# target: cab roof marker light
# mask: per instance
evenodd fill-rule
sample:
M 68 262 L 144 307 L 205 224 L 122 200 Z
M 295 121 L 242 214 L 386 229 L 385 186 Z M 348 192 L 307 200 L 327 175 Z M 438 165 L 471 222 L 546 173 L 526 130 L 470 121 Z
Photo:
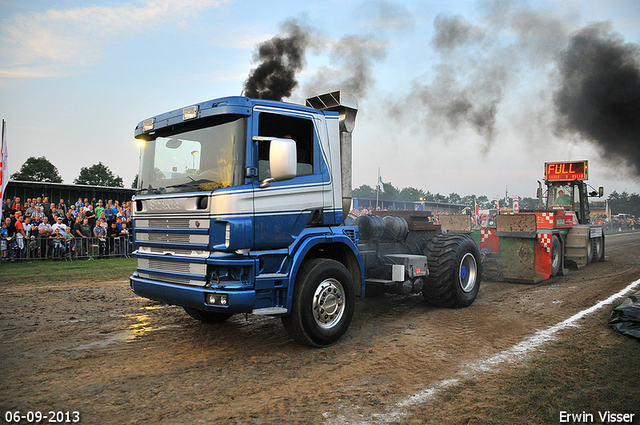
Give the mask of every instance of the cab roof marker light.
M 197 117 L 198 109 L 198 105 L 194 105 L 183 109 L 183 121 L 186 120 L 193 119 Z
M 148 119 L 143 122 L 143 131 L 145 132 L 150 131 L 154 129 L 155 118 L 150 118 L 152 119 Z

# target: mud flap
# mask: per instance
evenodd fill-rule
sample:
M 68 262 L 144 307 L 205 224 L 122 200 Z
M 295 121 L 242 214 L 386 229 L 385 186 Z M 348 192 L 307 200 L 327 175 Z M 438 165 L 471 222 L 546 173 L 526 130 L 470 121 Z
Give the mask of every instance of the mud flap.
M 577 268 L 580 269 L 586 266 L 589 261 L 589 253 L 588 249 L 592 249 L 590 245 L 591 242 L 589 237 L 590 233 L 590 227 L 587 225 L 577 225 L 570 229 L 567 237 L 566 260 Z

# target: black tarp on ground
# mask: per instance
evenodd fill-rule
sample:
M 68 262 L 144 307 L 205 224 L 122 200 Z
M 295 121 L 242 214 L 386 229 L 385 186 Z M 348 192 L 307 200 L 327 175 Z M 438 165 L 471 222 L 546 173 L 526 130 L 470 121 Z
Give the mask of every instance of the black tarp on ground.
M 625 300 L 621 305 L 614 309 L 608 323 L 611 328 L 623 334 L 640 339 L 640 293 L 639 291 Z

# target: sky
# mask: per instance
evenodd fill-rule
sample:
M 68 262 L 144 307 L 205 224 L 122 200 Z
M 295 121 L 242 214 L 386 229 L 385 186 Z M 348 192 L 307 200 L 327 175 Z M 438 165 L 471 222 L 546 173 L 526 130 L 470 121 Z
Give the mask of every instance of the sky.
M 376 186 L 377 176 L 399 188 L 412 187 L 433 193 L 470 195 L 535 197 L 537 181 L 543 179 L 544 161 L 589 160 L 589 184 L 611 191 L 640 193 L 640 3 L 636 0 L 459 1 L 439 0 L 393 1 L 181 0 L 75 1 L 0 0 L 0 118 L 6 120 L 9 174 L 18 171 L 27 158 L 44 156 L 57 167 L 65 183 L 73 183 L 82 168 L 102 162 L 130 188 L 138 169 L 139 149 L 133 137 L 135 125 L 148 117 L 218 97 L 242 94 L 249 74 L 260 65 L 256 48 L 271 39 L 303 36 L 302 55 L 295 69 L 295 87 L 284 100 L 300 103 L 307 97 L 338 89 L 355 95 L 359 107 L 353 138 L 353 186 Z

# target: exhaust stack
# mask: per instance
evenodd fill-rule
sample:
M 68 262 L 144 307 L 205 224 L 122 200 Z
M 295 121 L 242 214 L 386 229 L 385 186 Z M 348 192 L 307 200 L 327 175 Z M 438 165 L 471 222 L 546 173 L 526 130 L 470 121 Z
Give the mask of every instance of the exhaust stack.
M 339 91 L 332 92 L 306 99 L 306 105 L 318 110 L 337 111 L 339 115 L 340 141 L 342 190 L 342 211 L 344 220 L 350 212 L 352 199 L 352 134 L 355 124 L 355 120 L 358 108 L 355 98 L 351 95 L 345 94 Z

